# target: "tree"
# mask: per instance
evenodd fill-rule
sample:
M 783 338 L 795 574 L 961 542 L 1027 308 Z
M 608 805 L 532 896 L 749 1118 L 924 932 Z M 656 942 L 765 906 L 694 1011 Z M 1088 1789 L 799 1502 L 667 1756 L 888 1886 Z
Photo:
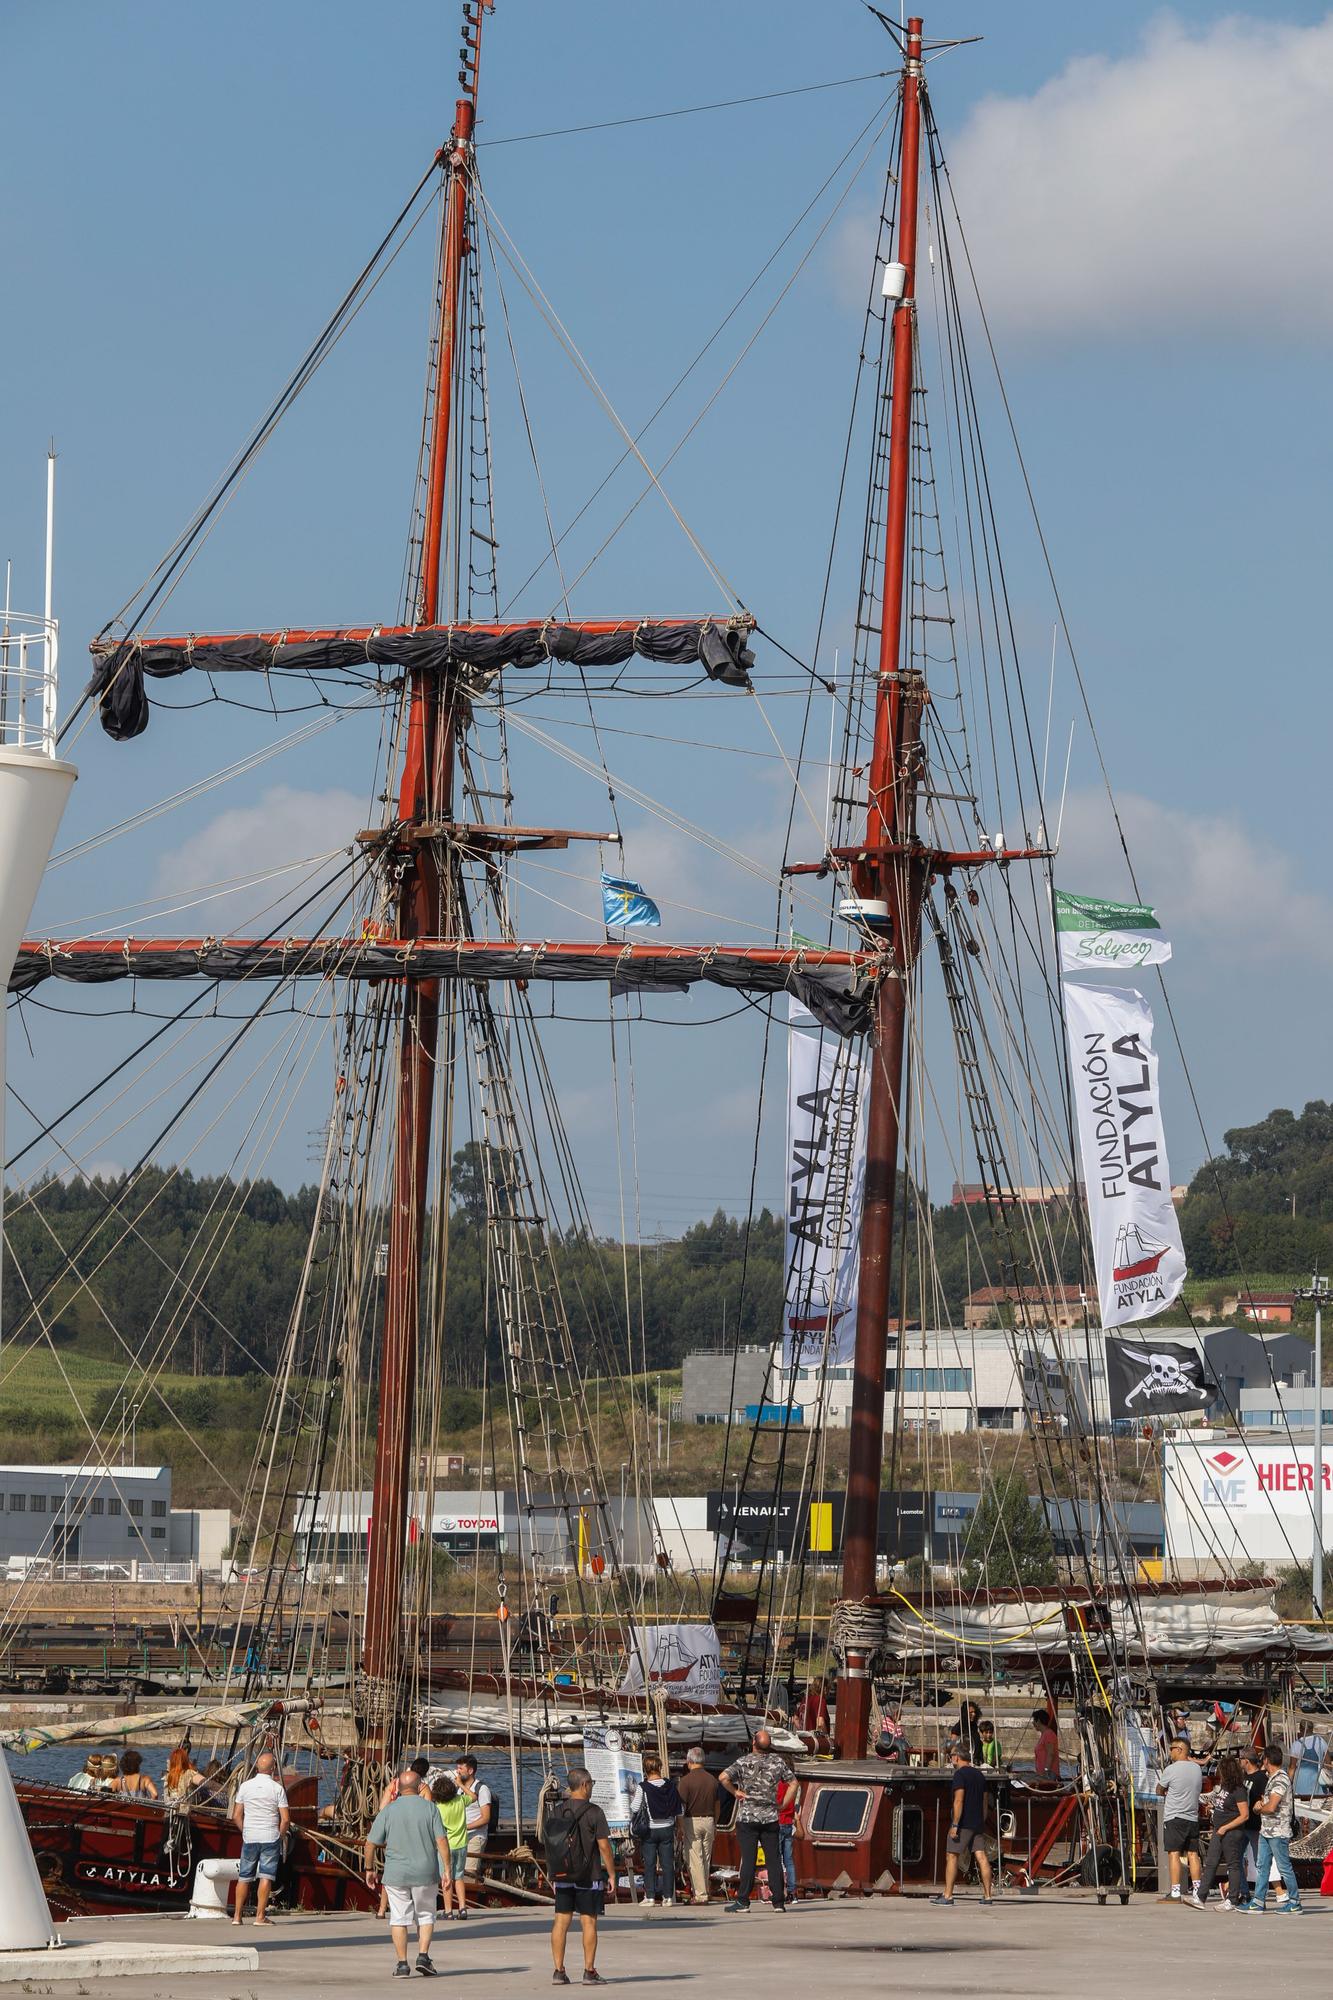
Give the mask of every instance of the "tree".
M 969 1530 L 963 1567 L 963 1580 L 967 1588 L 1012 1588 L 1050 1584 L 1056 1580 L 1055 1548 L 1043 1508 L 1034 1502 L 1015 1473 L 1000 1480 L 991 1480 L 980 1501 Z

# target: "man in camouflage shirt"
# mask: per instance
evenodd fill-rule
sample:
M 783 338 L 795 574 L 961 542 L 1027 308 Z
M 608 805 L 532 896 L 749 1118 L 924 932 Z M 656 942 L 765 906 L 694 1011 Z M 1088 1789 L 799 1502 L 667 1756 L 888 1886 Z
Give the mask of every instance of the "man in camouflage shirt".
M 720 1776 L 720 1784 L 738 1800 L 734 1821 L 741 1853 L 741 1868 L 735 1898 L 724 1906 L 730 1911 L 748 1911 L 760 1844 L 764 1850 L 772 1907 L 779 1912 L 785 1911 L 785 1886 L 781 1863 L 778 1807 L 789 1795 L 794 1798 L 798 1789 L 787 1761 L 773 1752 L 770 1732 L 761 1728 L 754 1733 L 752 1750 L 732 1763 Z

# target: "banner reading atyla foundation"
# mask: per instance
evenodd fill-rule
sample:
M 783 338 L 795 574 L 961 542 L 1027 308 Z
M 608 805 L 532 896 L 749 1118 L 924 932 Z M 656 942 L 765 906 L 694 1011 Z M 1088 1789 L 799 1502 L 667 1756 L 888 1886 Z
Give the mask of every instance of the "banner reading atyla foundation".
M 859 1230 L 865 1171 L 865 1112 L 870 1070 L 858 1041 L 795 1029 L 789 1035 L 789 1065 L 783 1367 L 810 1365 L 824 1358 L 829 1366 L 850 1361 L 854 1350 L 859 1267 Z
M 1186 1270 L 1178 1218 L 1173 1205 L 1160 1102 L 1157 1058 L 1152 1046 L 1153 1016 L 1141 994 L 1134 990 L 1066 984 L 1064 988 L 1080 1149 L 1103 1325 L 1107 1329 L 1153 1316 L 1178 1298 Z

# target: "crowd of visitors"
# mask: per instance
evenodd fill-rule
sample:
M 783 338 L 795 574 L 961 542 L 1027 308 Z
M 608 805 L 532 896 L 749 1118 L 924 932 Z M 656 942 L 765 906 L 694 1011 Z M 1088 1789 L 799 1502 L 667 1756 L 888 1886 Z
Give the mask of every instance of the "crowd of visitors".
M 1294 1774 L 1301 1766 L 1302 1746 L 1295 1745 L 1289 1759 L 1276 1743 L 1237 1755 L 1225 1754 L 1218 1760 L 1214 1790 L 1204 1795 L 1204 1768 L 1192 1755 L 1188 1740 L 1178 1736 L 1170 1745 L 1168 1765 L 1156 1790 L 1163 1801 L 1163 1840 L 1169 1863 L 1170 1884 L 1160 1895 L 1161 1902 L 1183 1901 L 1202 1909 L 1221 1874 L 1227 1879 L 1218 1908 L 1264 1914 L 1274 1876 L 1279 1882 L 1274 1905 L 1285 1913 L 1299 1913 L 1302 1905 L 1289 1847 L 1294 1833 Z M 1204 1816 L 1210 1820 L 1206 1857 L 1204 1850 Z M 1187 1868 L 1191 1886 L 1186 1896 L 1181 1875 Z
M 1291 1855 L 1295 1799 L 1333 1789 L 1333 1762 L 1326 1737 L 1307 1724 L 1286 1753 L 1277 1744 L 1230 1749 L 1232 1719 L 1220 1715 L 1211 1741 L 1195 1752 L 1184 1715 L 1165 1716 L 1156 1777 L 1167 1879 L 1158 1900 L 1202 1909 L 1216 1893 L 1220 1910 L 1263 1914 L 1270 1906 L 1294 1914 L 1303 1908 Z M 739 1865 L 723 1870 L 728 1914 L 748 1913 L 761 1883 L 774 1913 L 786 1913 L 801 1892 L 795 1855 L 799 1790 L 792 1765 L 760 1726 L 747 1750 L 716 1776 L 706 1768 L 702 1747 L 690 1749 L 678 1774 L 648 1750 L 628 1797 L 629 1834 L 642 1871 L 642 1909 L 672 1908 L 685 1888 L 697 1906 L 712 1902 L 716 1834 L 729 1809 Z M 418 1756 L 384 1786 L 364 1847 L 365 1877 L 393 1938 L 394 1976 L 438 1976 L 430 1951 L 437 1923 L 468 1919 L 468 1887 L 480 1885 L 496 1802 L 469 1752 L 445 1768 Z M 554 1984 L 569 1984 L 564 1957 L 573 1920 L 580 1920 L 584 1984 L 603 1983 L 596 1966 L 598 1921 L 630 1861 L 623 1847 L 618 1860 L 610 1825 L 586 1769 L 576 1766 L 545 1813 L 544 1858 L 556 1909 L 551 1934 Z M 271 1925 L 268 1908 L 291 1822 L 288 1801 L 274 1755 L 262 1753 L 241 1784 L 214 1759 L 201 1768 L 186 1741 L 168 1759 L 161 1795 L 164 1806 L 213 1804 L 228 1807 L 241 1839 L 232 1922 L 243 1924 L 253 1887 L 256 1925 Z M 987 1836 L 995 1773 L 1025 1766 L 1004 1760 L 995 1722 L 967 1698 L 948 1731 L 949 1812 L 943 1889 L 931 1901 L 948 1908 L 975 1867 L 984 1908 L 995 1902 L 996 1878 Z M 160 1792 L 137 1750 L 92 1754 L 68 1781 L 71 1789 L 158 1801 Z M 1060 1779 L 1061 1751 L 1055 1712 L 1049 1704 L 1030 1711 L 1032 1779 Z M 881 1703 L 878 1753 L 891 1762 L 913 1757 L 898 1710 Z M 826 1717 L 828 1688 L 821 1680 L 806 1691 L 805 1712 Z M 625 1878 L 634 1901 L 638 1884 L 632 1869 Z

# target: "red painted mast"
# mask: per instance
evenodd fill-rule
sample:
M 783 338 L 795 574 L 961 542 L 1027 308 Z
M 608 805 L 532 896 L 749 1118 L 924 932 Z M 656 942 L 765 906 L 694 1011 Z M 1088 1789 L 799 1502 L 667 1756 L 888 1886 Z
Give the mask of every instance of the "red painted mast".
M 897 259 L 907 274 L 893 317 L 889 472 L 879 669 L 865 853 L 853 872 L 857 894 L 887 903 L 893 961 L 891 974 L 880 983 L 872 1045 L 848 1478 L 844 1520 L 843 1598 L 860 1601 L 875 1590 L 895 1203 L 905 1056 L 908 986 L 918 949 L 927 860 L 914 850 L 920 728 L 926 688 L 904 639 L 909 535 L 916 256 L 922 77 L 922 21 L 909 19 L 902 100 Z M 836 1726 L 839 1751 L 848 1758 L 867 1753 L 872 1692 L 869 1657 L 848 1647 L 838 1688 Z
M 403 984 L 387 1282 L 378 1370 L 378 1419 L 368 1555 L 367 1600 L 358 1709 L 364 1748 L 388 1761 L 401 1749 L 403 1638 L 402 1584 L 407 1537 L 424 1241 L 440 1011 L 439 982 L 421 979 Z M 425 626 L 438 622 L 444 522 L 451 471 L 451 432 L 460 298 L 467 248 L 466 232 L 482 13 L 493 0 L 464 7 L 463 96 L 457 102 L 453 136 L 441 156 L 448 178 L 442 245 L 434 402 L 417 622 Z M 451 819 L 455 752 L 455 694 L 450 684 L 431 672 L 416 672 L 412 681 L 398 816 L 403 827 Z M 403 844 L 398 930 L 405 939 L 448 934 L 447 888 L 434 842 L 423 840 Z

